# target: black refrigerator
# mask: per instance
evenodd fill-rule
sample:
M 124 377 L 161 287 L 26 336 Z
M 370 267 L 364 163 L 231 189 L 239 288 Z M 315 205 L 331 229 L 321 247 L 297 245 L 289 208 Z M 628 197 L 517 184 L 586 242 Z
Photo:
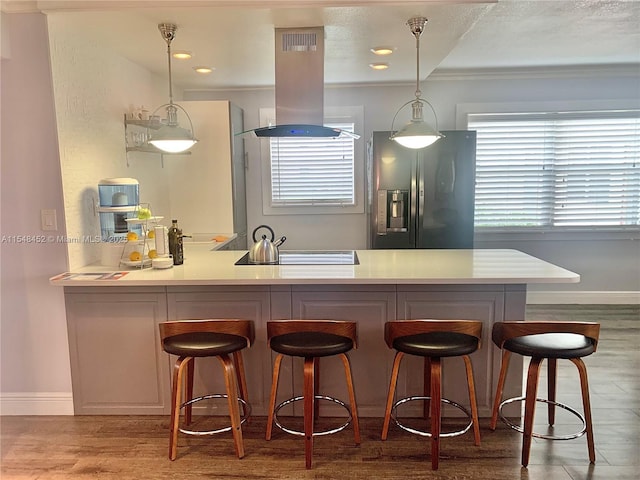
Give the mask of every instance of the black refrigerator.
M 444 137 L 430 146 L 417 150 L 409 149 L 398 144 L 390 139 L 391 132 L 374 132 L 367 145 L 368 210 L 368 248 L 378 249 L 387 248 L 473 248 L 474 225 L 475 162 L 476 131 L 443 131 Z

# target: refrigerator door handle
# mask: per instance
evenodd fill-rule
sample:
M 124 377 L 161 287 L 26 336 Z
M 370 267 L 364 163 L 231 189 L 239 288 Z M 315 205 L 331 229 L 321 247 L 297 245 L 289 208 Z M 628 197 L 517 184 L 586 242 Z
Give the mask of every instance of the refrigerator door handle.
M 424 222 L 425 202 L 425 194 L 423 174 L 418 167 L 418 210 L 416 218 L 417 228 L 417 237 L 421 236 L 419 233 L 423 227 Z M 415 239 L 419 241 L 419 238 Z

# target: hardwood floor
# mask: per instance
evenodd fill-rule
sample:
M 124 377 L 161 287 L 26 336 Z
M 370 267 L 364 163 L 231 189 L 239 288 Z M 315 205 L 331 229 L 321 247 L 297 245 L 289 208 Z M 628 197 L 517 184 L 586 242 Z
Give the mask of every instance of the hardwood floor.
M 533 440 L 529 468 L 520 467 L 521 435 L 500 422 L 495 432 L 488 430 L 488 419 L 481 419 L 482 446 L 474 447 L 472 434 L 442 440 L 440 467 L 436 472 L 431 471 L 429 440 L 411 435 L 392 426 L 387 442 L 380 441 L 382 418 L 361 418 L 362 445 L 354 447 L 351 427 L 335 435 L 315 438 L 313 470 L 305 470 L 303 440 L 275 429 L 271 442 L 264 441 L 265 417 L 254 418 L 243 428 L 246 456 L 240 461 L 235 456 L 231 434 L 200 438 L 180 436 L 177 461 L 167 460 L 169 416 L 52 416 L 4 417 L 0 418 L 1 460 L 0 479 L 5 480 L 119 479 L 416 479 L 481 480 L 487 479 L 556 480 L 636 480 L 640 464 L 640 356 L 637 350 L 640 333 L 640 306 L 529 306 L 527 319 L 542 319 L 596 321 L 601 323 L 600 341 L 597 353 L 585 359 L 589 375 L 597 457 L 595 466 L 589 464 L 585 437 L 568 441 Z M 581 410 L 577 372 L 572 363 L 560 361 L 559 366 L 559 400 Z M 555 432 L 577 427 L 569 417 L 559 416 Z M 544 429 L 545 413 L 536 414 L 538 429 Z

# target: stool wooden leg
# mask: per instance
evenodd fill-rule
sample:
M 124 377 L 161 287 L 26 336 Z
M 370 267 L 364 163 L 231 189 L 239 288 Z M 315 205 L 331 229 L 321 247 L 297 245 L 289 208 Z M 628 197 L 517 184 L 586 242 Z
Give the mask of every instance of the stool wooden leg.
M 431 417 L 431 443 L 432 469 L 437 471 L 439 464 L 440 439 L 441 425 L 441 360 L 438 356 L 431 358 Z
M 511 352 L 507 350 L 503 350 L 502 355 L 501 368 L 495 395 L 490 426 L 491 431 L 496 429 L 496 428 L 500 403 L 502 398 L 505 381 L 507 373 L 510 356 Z
M 556 389 L 557 367 L 557 359 L 553 358 L 549 358 L 547 365 L 547 399 L 551 402 L 556 402 Z M 552 427 L 555 423 L 555 405 L 551 403 L 548 403 L 548 424 Z
M 391 412 L 396 388 L 399 369 L 401 361 L 405 353 L 397 351 L 395 355 L 389 387 L 386 406 L 383 424 L 383 428 L 381 438 L 382 440 L 386 440 L 388 435 L 389 425 Z
M 272 383 L 270 397 L 266 433 L 265 437 L 267 441 L 271 439 L 273 422 L 274 420 L 274 413 L 277 394 L 279 375 L 281 363 L 283 358 L 283 354 L 278 354 L 275 359 L 274 363 L 272 379 Z
M 184 395 L 185 401 L 186 402 L 190 401 L 193 397 L 194 372 L 195 368 L 195 358 L 191 357 L 186 361 L 185 397 Z M 192 420 L 192 404 L 185 405 L 184 418 L 184 425 L 190 425 Z
M 359 446 L 361 442 L 359 424 L 357 408 L 352 376 L 349 359 L 346 354 L 341 354 L 340 357 L 342 358 L 349 397 L 352 422 L 354 430 L 355 444 Z
M 536 357 L 532 357 L 528 370 L 525 399 L 525 407 L 523 435 L 522 462 L 523 467 L 527 467 L 529 460 L 533 429 L 534 417 L 535 412 L 539 371 L 543 358 Z
M 172 379 L 172 401 L 171 408 L 169 452 L 169 460 L 175 460 L 177 453 L 177 442 L 178 438 L 180 414 L 181 396 L 183 385 L 183 374 L 185 366 L 189 364 L 191 359 L 190 357 L 179 357 L 174 365 Z
M 313 433 L 315 410 L 315 395 L 314 366 L 315 362 L 313 357 L 305 358 L 304 365 L 304 379 L 303 396 L 304 410 L 305 454 L 305 464 L 307 469 L 310 469 L 312 464 L 313 444 Z
M 244 458 L 244 451 L 238 397 L 238 386 L 236 382 L 236 375 L 234 363 L 227 353 L 217 357 L 221 362 L 224 369 L 225 384 L 228 401 L 228 405 L 235 448 L 238 458 Z
M 431 383 L 431 357 L 424 357 L 424 375 L 423 392 L 423 396 L 430 397 Z M 426 420 L 430 415 L 430 400 L 425 400 L 423 404 L 423 416 Z
M 596 460 L 591 410 L 589 392 L 587 372 L 584 362 L 580 358 L 570 359 L 577 366 L 580 376 L 585 423 L 590 463 L 594 464 Z
M 243 359 L 241 351 L 233 352 L 233 358 L 237 379 L 237 383 L 239 387 L 239 395 L 241 399 L 248 403 L 248 391 L 246 382 L 246 378 Z M 247 410 L 243 403 L 243 416 L 247 416 Z
M 314 358 L 314 392 L 319 392 L 320 365 L 319 358 Z M 314 426 L 316 421 L 319 417 L 319 405 L 320 407 L 318 400 L 317 402 L 314 395 Z
M 474 434 L 474 442 L 476 446 L 480 446 L 480 435 L 477 405 L 477 401 L 472 366 L 472 365 L 469 355 L 464 355 L 463 358 L 465 363 L 470 403 Z

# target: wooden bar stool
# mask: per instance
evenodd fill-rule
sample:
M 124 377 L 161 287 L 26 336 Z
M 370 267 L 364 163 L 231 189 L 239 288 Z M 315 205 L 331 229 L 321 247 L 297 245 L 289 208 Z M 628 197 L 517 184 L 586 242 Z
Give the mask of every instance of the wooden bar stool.
M 171 417 L 169 452 L 169 459 L 175 460 L 177 453 L 178 432 L 191 435 L 211 435 L 232 430 L 235 449 L 238 458 L 243 458 L 244 452 L 241 425 L 250 415 L 245 375 L 241 351 L 251 345 L 254 339 L 254 326 L 252 321 L 231 319 L 227 320 L 207 319 L 209 320 L 189 320 L 164 322 L 159 324 L 162 347 L 165 352 L 178 356 L 173 369 Z M 196 431 L 185 429 L 191 424 L 193 403 L 212 398 L 227 398 L 231 425 L 220 429 L 208 431 Z M 195 357 L 217 357 L 223 367 L 226 390 L 226 394 L 209 394 L 193 399 L 193 389 L 195 362 Z M 184 408 L 184 427 L 180 427 L 180 412 Z M 243 416 L 241 417 L 239 407 L 240 403 L 243 407 Z M 184 387 L 185 401 L 180 398 Z
M 483 322 L 470 320 L 404 320 L 385 323 L 385 340 L 389 348 L 396 350 L 388 394 L 381 440 L 387 440 L 390 418 L 403 430 L 422 436 L 431 437 L 431 461 L 433 471 L 439 468 L 440 438 L 462 435 L 473 426 L 475 446 L 480 445 L 480 437 L 475 389 L 471 361 L 469 355 L 479 349 Z M 446 398 L 442 398 L 441 389 L 441 357 L 462 356 L 465 364 L 471 412 L 461 405 Z M 410 396 L 393 402 L 395 394 L 400 364 L 405 354 L 420 356 L 424 357 L 424 396 Z M 425 400 L 424 411 L 425 419 L 430 414 L 430 432 L 405 426 L 397 417 L 396 410 L 399 405 L 416 400 Z M 464 412 L 469 419 L 468 425 L 459 431 L 441 433 L 441 403 L 450 405 Z
M 350 363 L 347 353 L 357 346 L 356 322 L 329 320 L 280 320 L 267 322 L 267 335 L 270 348 L 279 354 L 275 357 L 266 435 L 266 441 L 271 439 L 273 422 L 282 430 L 288 433 L 305 437 L 305 464 L 307 469 L 311 468 L 314 436 L 333 434 L 343 430 L 351 423 L 353 424 L 356 445 L 360 445 L 360 437 L 358 417 Z M 319 358 L 324 357 L 339 355 L 343 362 L 350 406 L 338 399 L 318 394 L 319 378 Z M 280 367 L 284 355 L 304 358 L 304 382 L 303 395 L 288 399 L 276 406 L 276 401 Z M 315 419 L 318 415 L 318 400 L 326 400 L 336 403 L 347 410 L 349 417 L 344 424 L 334 429 L 314 432 Z M 293 430 L 282 425 L 277 418 L 277 412 L 284 406 L 300 400 L 304 402 L 303 406 L 304 432 Z
M 567 440 L 577 438 L 586 433 L 590 462 L 595 464 L 595 453 L 587 373 L 584 363 L 581 358 L 594 353 L 598 344 L 600 324 L 585 322 L 560 322 L 514 321 L 496 323 L 493 328 L 492 337 L 495 344 L 502 349 L 502 363 L 492 412 L 491 429 L 495 430 L 498 416 L 513 429 L 523 433 L 523 441 L 521 462 L 524 467 L 528 466 L 532 437 L 554 440 Z M 568 359 L 576 365 L 580 377 L 584 416 L 569 406 L 556 402 L 557 359 Z M 544 435 L 533 432 L 533 426 L 536 402 L 546 403 L 548 407 L 548 423 L 552 427 L 555 421 L 555 406 L 563 408 L 579 418 L 583 425 L 582 430 L 574 434 L 566 435 Z M 525 396 L 513 398 L 501 401 L 511 352 L 531 357 L 527 378 Z M 514 424 L 502 414 L 502 408 L 507 404 L 525 400 L 524 427 Z M 548 376 L 548 399 L 537 398 L 537 391 L 540 366 L 544 359 L 548 360 L 547 370 Z

